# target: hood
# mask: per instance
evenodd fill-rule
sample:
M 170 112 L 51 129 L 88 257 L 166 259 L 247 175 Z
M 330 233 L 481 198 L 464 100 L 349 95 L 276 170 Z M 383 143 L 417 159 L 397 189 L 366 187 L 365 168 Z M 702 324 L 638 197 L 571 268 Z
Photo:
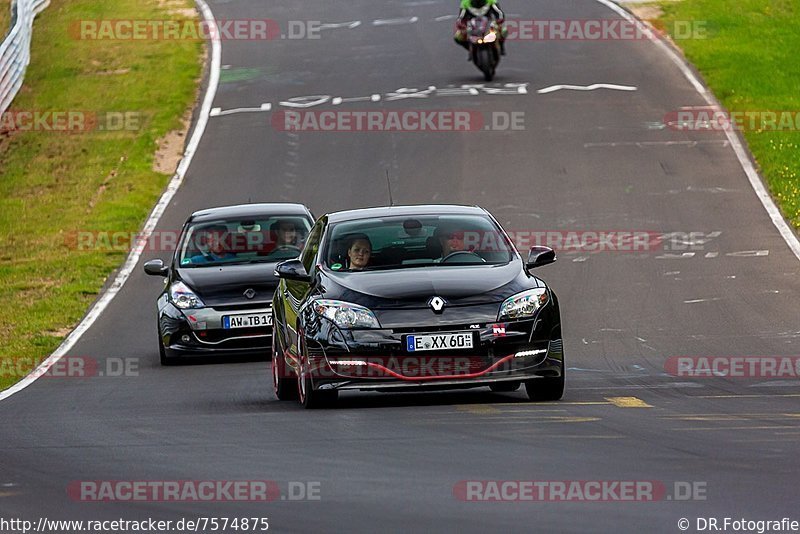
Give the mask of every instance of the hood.
M 385 271 L 371 271 L 352 273 L 337 273 L 326 271 L 326 276 L 333 284 L 324 284 L 326 297 L 364 304 L 372 307 L 381 306 L 389 307 L 415 305 L 426 306 L 429 299 L 434 296 L 442 297 L 454 305 L 467 305 L 499 302 L 516 292 L 527 289 L 535 278 L 528 276 L 516 260 L 504 265 L 437 266 Z
M 191 288 L 203 301 L 208 306 L 247 304 L 257 305 L 264 304 L 270 304 L 278 281 L 274 274 L 275 262 L 252 264 L 178 269 L 178 278 Z M 255 295 L 251 300 L 243 295 L 248 289 L 254 289 Z

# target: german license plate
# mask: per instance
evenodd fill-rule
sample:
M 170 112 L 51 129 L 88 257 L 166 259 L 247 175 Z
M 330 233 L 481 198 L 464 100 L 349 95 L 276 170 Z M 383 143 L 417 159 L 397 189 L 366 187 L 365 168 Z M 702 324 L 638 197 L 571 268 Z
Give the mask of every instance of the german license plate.
M 272 325 L 272 315 L 270 311 L 266 313 L 225 316 L 222 317 L 223 329 L 248 328 L 270 326 Z
M 442 350 L 473 349 L 473 337 L 472 332 L 466 332 L 464 333 L 449 333 L 437 334 L 415 335 L 408 335 L 406 339 L 407 352 L 413 352 Z

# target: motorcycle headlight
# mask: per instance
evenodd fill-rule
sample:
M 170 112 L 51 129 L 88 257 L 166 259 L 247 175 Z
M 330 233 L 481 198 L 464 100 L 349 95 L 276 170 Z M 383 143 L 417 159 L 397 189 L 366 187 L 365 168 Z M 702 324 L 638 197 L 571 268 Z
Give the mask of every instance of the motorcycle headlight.
M 316 313 L 330 320 L 340 328 L 348 329 L 353 328 L 380 328 L 380 324 L 372 311 L 365 307 L 351 303 L 335 300 L 321 300 L 314 300 L 313 307 Z
M 505 300 L 501 306 L 498 317 L 498 321 L 509 320 L 514 320 L 532 317 L 540 308 L 546 304 L 549 298 L 546 288 L 538 288 L 519 293 Z
M 485 36 L 484 35 L 483 41 L 486 43 L 492 43 L 496 41 L 497 37 L 497 36 L 494 32 L 490 32 L 490 33 Z
M 194 309 L 203 308 L 204 304 L 200 298 L 187 286 L 182 282 L 178 281 L 170 286 L 170 298 L 174 305 L 180 309 Z

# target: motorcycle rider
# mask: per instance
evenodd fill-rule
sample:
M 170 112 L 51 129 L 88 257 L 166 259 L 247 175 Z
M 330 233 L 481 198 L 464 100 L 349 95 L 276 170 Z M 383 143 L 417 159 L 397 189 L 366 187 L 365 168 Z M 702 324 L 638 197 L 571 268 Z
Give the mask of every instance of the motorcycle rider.
M 467 21 L 475 17 L 484 16 L 494 18 L 500 30 L 499 40 L 501 55 L 505 55 L 505 41 L 508 31 L 503 25 L 505 17 L 504 13 L 496 0 L 461 0 L 460 10 L 456 22 L 456 32 L 454 38 L 456 43 L 468 50 L 469 48 L 466 31 Z

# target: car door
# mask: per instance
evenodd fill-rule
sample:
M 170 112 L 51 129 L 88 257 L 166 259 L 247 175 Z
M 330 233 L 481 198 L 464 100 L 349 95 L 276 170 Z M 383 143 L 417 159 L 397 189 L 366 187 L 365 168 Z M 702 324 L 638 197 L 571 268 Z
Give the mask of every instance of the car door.
M 296 327 L 298 322 L 299 310 L 314 287 L 316 276 L 316 261 L 325 227 L 325 222 L 321 218 L 311 230 L 305 247 L 300 257 L 306 271 L 311 278 L 310 282 L 283 279 L 281 285 L 283 292 L 282 299 L 284 304 L 285 338 L 288 342 L 289 349 L 293 354 L 297 354 L 297 334 Z

